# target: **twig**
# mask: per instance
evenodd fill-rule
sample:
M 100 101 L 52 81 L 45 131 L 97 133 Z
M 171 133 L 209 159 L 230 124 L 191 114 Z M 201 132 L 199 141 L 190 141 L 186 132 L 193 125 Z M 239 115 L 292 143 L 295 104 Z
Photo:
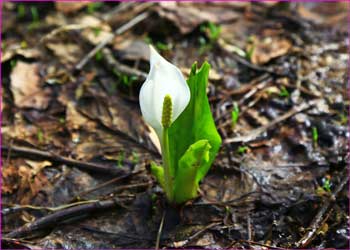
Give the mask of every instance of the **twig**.
M 200 235 L 209 229 L 213 227 L 221 224 L 223 222 L 214 222 L 206 226 L 205 227 L 194 234 L 190 236 L 185 240 L 177 242 L 174 242 L 171 247 L 180 248 L 184 247 L 185 246 Z
M 255 71 L 268 73 L 275 76 L 287 76 L 288 74 L 279 73 L 273 70 L 272 70 L 259 66 L 253 64 L 248 61 L 243 57 L 237 53 L 237 50 L 235 50 L 231 49 L 231 46 L 227 46 L 227 44 L 224 40 L 220 39 L 219 42 L 220 45 L 221 43 L 221 48 L 227 52 L 229 52 L 237 62 Z
M 56 207 L 46 207 L 40 206 L 26 205 L 6 204 L 1 204 L 4 206 L 12 206 L 8 208 L 4 208 L 1 212 L 4 216 L 5 215 L 15 212 L 21 211 L 26 209 L 37 210 L 45 210 L 53 212 L 57 211 L 71 207 L 84 204 L 89 204 L 95 202 L 99 200 L 90 200 L 86 201 L 81 201 L 73 203 L 63 205 Z
M 308 103 L 303 103 L 297 107 L 292 108 L 292 109 L 281 116 L 277 118 L 268 124 L 260 127 L 249 132 L 248 134 L 241 136 L 233 138 L 229 138 L 224 141 L 224 145 L 225 144 L 240 142 L 249 142 L 255 140 L 259 135 L 283 121 L 288 119 L 294 115 L 311 107 L 317 103 L 315 102 L 319 100 L 315 100 Z
M 80 205 L 62 210 L 58 211 L 40 218 L 33 222 L 20 227 L 9 233 L 4 236 L 7 238 L 20 238 L 24 237 L 24 238 L 28 236 L 35 231 L 47 228 L 52 228 L 68 219 L 72 219 L 76 216 L 87 215 L 93 212 L 100 210 L 105 210 L 119 205 L 119 200 L 111 199 L 112 200 L 98 201 L 93 203 Z
M 159 250 L 160 240 L 163 228 L 165 216 L 165 212 L 164 210 L 163 214 L 159 227 L 158 234 L 157 232 L 156 244 L 155 249 L 158 250 Z
M 119 28 L 111 35 L 101 42 L 92 50 L 76 65 L 75 69 L 77 70 L 81 70 L 90 59 L 95 56 L 98 51 L 99 51 L 109 43 L 113 40 L 116 35 L 120 35 L 140 22 L 144 20 L 149 16 L 148 12 L 145 12 L 140 14 Z
M 95 187 L 92 188 L 81 192 L 77 194 L 73 200 L 77 200 L 81 199 L 82 196 L 90 193 L 107 186 L 115 183 L 123 179 L 125 179 L 133 175 L 135 175 L 140 173 L 142 172 L 140 169 L 140 171 L 128 173 L 124 175 L 114 178 L 108 181 L 95 186 Z
M 301 248 L 306 248 L 312 241 L 315 237 L 320 227 L 325 223 L 328 218 L 328 217 L 324 215 L 328 213 L 327 212 L 331 210 L 336 201 L 337 197 L 349 180 L 349 175 L 348 177 L 347 169 L 343 175 L 344 177 L 334 192 L 330 197 L 330 198 L 326 200 L 310 224 L 308 232 L 296 243 L 296 247 Z
M 104 61 L 111 71 L 116 70 L 119 72 L 129 75 L 132 75 L 142 79 L 145 79 L 147 76 L 147 74 L 142 71 L 139 70 L 120 63 L 114 58 L 112 53 L 110 49 L 106 48 L 103 48 L 102 51 Z
M 274 249 L 285 250 L 285 248 L 276 247 L 261 243 L 249 240 L 240 239 L 239 241 L 238 239 L 238 242 L 242 242 L 247 243 L 251 245 L 256 245 L 260 246 L 265 247 L 268 249 Z M 232 243 L 231 246 L 233 245 Z
M 107 130 L 108 132 L 112 132 L 112 133 L 121 137 L 122 139 L 127 140 L 135 145 L 136 147 L 141 148 L 148 152 L 152 155 L 159 158 L 160 157 L 160 153 L 153 149 L 149 147 L 144 143 L 139 142 L 138 140 L 126 133 L 116 128 L 112 128 L 107 125 L 99 119 L 91 116 L 90 114 L 80 109 L 76 110 L 85 117 L 86 117 L 92 121 L 96 122 L 97 123 L 103 128 Z
M 94 163 L 89 162 L 85 162 L 62 156 L 49 152 L 25 147 L 17 146 L 11 146 L 11 148 L 7 146 L 2 146 L 2 153 L 9 154 L 10 148 L 12 153 L 19 154 L 24 156 L 31 157 L 41 158 L 65 164 L 76 167 L 82 170 L 96 172 L 113 175 L 120 175 L 126 172 L 121 169 L 114 168 Z

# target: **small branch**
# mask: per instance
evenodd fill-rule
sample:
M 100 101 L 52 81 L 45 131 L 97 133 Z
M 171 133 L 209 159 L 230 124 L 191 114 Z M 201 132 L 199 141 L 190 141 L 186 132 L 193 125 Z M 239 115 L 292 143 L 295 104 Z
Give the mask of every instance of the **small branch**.
M 93 212 L 101 210 L 105 210 L 119 205 L 119 201 L 115 199 L 110 199 L 112 200 L 98 201 L 93 203 L 80 205 L 62 210 L 58 211 L 40 218 L 33 222 L 20 227 L 9 233 L 4 236 L 7 238 L 24 238 L 29 236 L 35 231 L 48 228 L 52 228 L 63 222 L 68 219 L 71 219 L 77 216 L 85 215 L 85 216 Z
M 66 157 L 61 156 L 53 153 L 35 149 L 25 147 L 17 146 L 12 145 L 11 147 L 6 146 L 2 146 L 2 154 L 8 155 L 10 152 L 28 157 L 32 157 L 45 159 L 79 168 L 79 169 L 93 172 L 97 172 L 105 174 L 116 175 L 120 175 L 124 173 L 124 171 L 120 169 L 109 167 L 102 165 L 94 163 L 81 161 Z
M 277 118 L 268 124 L 264 126 L 262 126 L 249 132 L 248 134 L 241 136 L 233 138 L 229 138 L 225 140 L 224 139 L 224 144 L 227 144 L 241 142 L 249 142 L 254 140 L 261 134 L 269 129 L 270 129 L 279 123 L 288 119 L 296 114 L 309 108 L 316 104 L 316 101 L 319 101 L 317 100 L 307 103 L 303 103 L 297 107 L 292 108 L 292 109 L 281 116 Z
M 346 169 L 344 174 L 343 175 L 344 177 L 334 192 L 330 197 L 330 198 L 326 200 L 312 221 L 310 226 L 309 227 L 309 231 L 296 243 L 296 247 L 301 248 L 306 248 L 312 241 L 315 237 L 319 229 L 325 223 L 329 216 L 329 213 L 327 217 L 327 212 L 331 210 L 336 201 L 337 197 L 349 180 L 349 177 Z
M 101 42 L 92 50 L 76 65 L 75 69 L 77 70 L 81 70 L 90 59 L 96 55 L 96 53 L 106 46 L 109 43 L 113 40 L 116 35 L 120 35 L 140 22 L 144 20 L 149 16 L 148 12 L 145 12 L 140 14 L 119 28 L 110 36 Z
M 104 62 L 111 71 L 116 70 L 124 74 L 131 75 L 135 76 L 143 80 L 144 79 L 148 76 L 147 75 L 146 73 L 135 68 L 130 67 L 126 65 L 122 64 L 115 59 L 113 55 L 111 50 L 107 48 L 103 48 L 102 51 Z
M 53 212 L 57 211 L 71 207 L 79 205 L 93 203 L 99 200 L 89 200 L 87 201 L 81 201 L 73 203 L 63 205 L 56 207 L 47 207 L 39 206 L 27 205 L 7 204 L 1 204 L 4 206 L 10 206 L 9 208 L 5 208 L 1 211 L 2 215 L 6 215 L 12 213 L 21 211 L 26 210 L 45 210 Z
M 157 232 L 156 244 L 155 249 L 158 250 L 159 250 L 160 241 L 163 228 L 165 216 L 165 212 L 164 210 L 163 214 L 159 227 L 158 234 Z
M 214 222 L 206 226 L 202 229 L 190 236 L 185 240 L 177 242 L 174 242 L 171 247 L 179 248 L 183 248 L 184 247 L 189 243 L 206 231 L 211 228 L 221 224 L 223 222 Z
M 116 177 L 108 181 L 95 186 L 95 187 L 92 188 L 81 192 L 77 194 L 75 198 L 72 200 L 77 200 L 81 199 L 81 197 L 92 192 L 96 192 L 95 191 L 107 186 L 115 183 L 119 181 L 130 177 L 131 176 L 136 175 L 142 172 L 143 171 L 136 171 L 138 172 L 133 172 L 125 174 L 121 176 Z

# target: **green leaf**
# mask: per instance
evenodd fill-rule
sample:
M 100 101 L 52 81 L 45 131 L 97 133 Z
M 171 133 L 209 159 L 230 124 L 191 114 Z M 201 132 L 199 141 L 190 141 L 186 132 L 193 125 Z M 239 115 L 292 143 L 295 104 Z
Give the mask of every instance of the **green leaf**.
M 178 168 L 174 183 L 174 201 L 177 203 L 181 203 L 196 197 L 199 184 L 199 180 L 196 178 L 198 173 L 201 169 L 205 167 L 209 160 L 209 152 L 211 147 L 208 140 L 200 140 L 190 146 L 185 153 L 181 158 L 179 162 Z
M 157 165 L 153 162 L 151 162 L 151 172 L 156 178 L 160 185 L 163 189 L 164 191 L 165 189 L 165 185 L 164 174 L 164 170 L 162 166 L 159 166 Z
M 209 153 L 209 159 L 199 170 L 196 176 L 196 181 L 199 182 L 207 173 L 221 145 L 221 138 L 216 128 L 212 115 L 206 91 L 207 88 L 210 65 L 205 61 L 198 71 L 196 63 L 192 66 L 190 75 L 187 81 L 191 94 L 190 102 L 184 111 L 174 122 L 169 129 L 169 148 L 171 163 L 171 165 L 174 169 L 175 176 L 177 176 L 177 172 L 179 161 L 189 147 L 196 142 L 200 140 L 207 140 L 211 146 Z

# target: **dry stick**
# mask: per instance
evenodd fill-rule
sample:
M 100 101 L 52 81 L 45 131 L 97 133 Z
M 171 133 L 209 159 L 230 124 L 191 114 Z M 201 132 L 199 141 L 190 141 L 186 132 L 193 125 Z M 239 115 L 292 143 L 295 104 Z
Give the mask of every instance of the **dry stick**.
M 233 138 L 229 138 L 225 140 L 224 139 L 224 144 L 227 144 L 239 142 L 249 142 L 254 140 L 261 134 L 274 126 L 279 123 L 291 117 L 296 114 L 309 108 L 316 104 L 316 102 L 319 100 L 315 100 L 308 103 L 303 103 L 297 107 L 292 108 L 292 109 L 281 116 L 277 118 L 268 124 L 260 127 L 251 131 L 247 134 L 245 135 Z
M 113 175 L 119 175 L 125 173 L 125 171 L 120 169 L 108 167 L 103 165 L 98 164 L 89 162 L 85 162 L 66 157 L 61 156 L 54 153 L 26 147 L 16 146 L 12 146 L 11 147 L 6 146 L 2 146 L 3 153 L 8 154 L 11 148 L 11 151 L 12 153 L 19 154 L 30 157 L 34 157 L 41 158 L 61 163 L 76 167 L 82 170 L 90 171 Z
M 135 145 L 136 146 L 145 150 L 151 154 L 156 157 L 160 157 L 160 153 L 150 148 L 145 144 L 140 142 L 131 136 L 124 132 L 118 129 L 112 128 L 108 126 L 98 119 L 93 117 L 87 113 L 79 109 L 78 108 L 78 112 L 89 119 L 95 122 L 102 127 L 112 133 L 122 137 L 124 139 L 129 141 Z
M 156 244 L 155 249 L 158 250 L 159 250 L 160 240 L 163 228 L 165 216 L 165 212 L 164 210 L 163 214 L 159 227 L 158 234 L 157 232 Z
M 238 239 L 238 242 L 242 242 L 247 243 L 251 245 L 256 245 L 266 247 L 268 249 L 276 249 L 285 250 L 285 248 L 276 247 L 261 243 L 249 240 L 240 239 L 239 241 Z M 232 243 L 231 246 L 233 245 Z M 236 240 L 235 242 L 237 242 Z
M 222 222 L 213 222 L 189 237 L 185 240 L 177 242 L 174 242 L 172 247 L 179 248 L 181 248 L 185 246 L 200 235 L 209 229 L 215 226 L 222 224 Z
M 145 79 L 147 76 L 147 74 L 135 68 L 130 67 L 126 65 L 124 65 L 118 62 L 114 57 L 111 50 L 107 48 L 103 48 L 102 51 L 104 61 L 107 65 L 111 71 L 116 70 L 122 73 L 129 75 L 133 75 L 142 79 Z
M 43 217 L 33 222 L 20 227 L 9 233 L 4 236 L 7 238 L 20 238 L 29 236 L 32 232 L 38 230 L 53 227 L 60 223 L 61 223 L 65 220 L 70 219 L 76 216 L 87 215 L 90 213 L 95 212 L 99 210 L 105 210 L 119 205 L 119 201 L 116 199 L 110 199 L 112 200 L 98 201 L 93 203 L 80 205 L 62 210 L 58 211 Z
M 138 171 L 129 173 L 123 175 L 112 179 L 108 181 L 95 186 L 95 187 L 92 188 L 81 192 L 77 194 L 75 198 L 72 200 L 79 200 L 81 197 L 82 196 L 90 193 L 107 186 L 115 183 L 121 180 L 129 177 L 133 175 L 136 175 L 142 172 L 142 170 Z
M 2 215 L 6 215 L 8 214 L 30 209 L 31 210 L 45 210 L 53 212 L 65 209 L 71 207 L 79 205 L 93 203 L 99 200 L 89 200 L 87 201 L 81 201 L 73 203 L 71 203 L 55 207 L 34 206 L 32 205 L 21 205 L 4 203 L 1 205 L 6 206 L 10 206 L 9 208 L 5 208 L 1 210 Z
M 339 194 L 343 189 L 346 184 L 348 183 L 349 179 L 349 177 L 347 171 L 344 171 L 344 177 L 334 192 L 328 200 L 324 202 L 324 203 L 312 221 L 310 226 L 309 227 L 309 231 L 296 243 L 296 247 L 301 248 L 306 248 L 312 241 L 315 237 L 319 229 L 326 221 L 329 215 L 324 218 L 326 213 L 331 210 L 336 201 L 336 199 Z
M 116 35 L 120 35 L 140 22 L 144 20 L 149 16 L 148 12 L 145 12 L 140 14 L 116 30 L 113 35 L 111 35 L 107 38 L 101 42 L 92 50 L 76 65 L 75 69 L 77 70 L 81 70 L 90 59 L 95 56 L 97 52 L 101 50 L 104 47 L 110 42 L 113 40 Z

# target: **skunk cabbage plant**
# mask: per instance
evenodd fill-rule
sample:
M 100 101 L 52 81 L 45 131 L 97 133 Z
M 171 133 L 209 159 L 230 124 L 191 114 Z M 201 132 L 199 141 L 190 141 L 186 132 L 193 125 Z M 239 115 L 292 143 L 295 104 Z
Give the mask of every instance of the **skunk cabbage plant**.
M 199 182 L 204 178 L 213 162 L 221 144 L 221 139 L 216 129 L 210 108 L 206 92 L 210 67 L 206 61 L 198 71 L 196 63 L 192 65 L 191 71 L 187 82 L 178 68 L 167 61 L 150 45 L 150 71 L 140 91 L 140 105 L 142 114 L 145 120 L 150 126 L 154 128 L 160 141 L 162 154 L 162 167 L 152 163 L 151 168 L 152 173 L 157 179 L 164 191 L 169 202 L 179 204 L 187 201 L 196 197 L 199 186 Z

